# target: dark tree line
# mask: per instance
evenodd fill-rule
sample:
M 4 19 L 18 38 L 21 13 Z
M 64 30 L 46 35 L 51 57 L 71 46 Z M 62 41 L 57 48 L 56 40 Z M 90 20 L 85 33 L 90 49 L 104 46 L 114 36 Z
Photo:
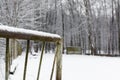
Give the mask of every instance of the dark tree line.
M 77 46 L 82 48 L 82 53 L 84 54 L 89 53 L 93 55 L 98 55 L 102 54 L 107 55 L 119 55 L 120 49 L 120 1 L 118 0 L 11 0 L 1 0 L 0 3 L 0 22 L 6 25 L 24 28 L 47 32 L 54 33 L 61 35 L 63 38 L 63 43 L 64 49 L 69 46 Z M 51 46 L 51 43 L 47 43 L 46 46 L 49 50 L 53 49 L 54 45 L 53 43 Z M 35 51 L 38 50 L 40 43 L 39 43 L 35 45 L 36 41 L 31 43 L 36 47 Z

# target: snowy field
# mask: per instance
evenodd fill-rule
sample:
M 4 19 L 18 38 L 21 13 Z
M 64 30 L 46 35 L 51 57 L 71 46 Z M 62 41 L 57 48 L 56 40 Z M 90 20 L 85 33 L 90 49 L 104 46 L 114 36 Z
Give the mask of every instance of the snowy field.
M 76 55 L 64 55 L 63 58 L 63 80 L 120 80 L 120 75 L 119 77 L 120 71 L 120 58 L 116 58 L 104 57 L 86 56 Z
M 4 80 L 4 73 L 5 71 L 4 72 L 5 68 L 4 70 L 5 66 L 3 58 L 0 58 L 0 80 Z
M 62 76 L 62 80 L 120 80 L 120 75 L 119 77 L 120 71 L 120 58 L 108 57 L 99 57 L 93 56 L 77 55 L 65 55 L 64 53 L 63 57 L 63 61 Z M 39 60 L 39 56 L 40 55 L 36 56 L 29 55 L 28 64 L 27 73 L 26 77 L 28 78 L 25 80 L 36 80 Z M 40 80 L 49 80 L 52 67 L 51 65 L 52 63 L 54 54 L 45 54 L 43 58 L 43 63 L 41 72 L 40 76 Z M 23 71 L 24 65 L 24 53 L 23 55 L 19 57 L 15 62 L 14 60 L 14 64 L 17 65 L 17 68 L 14 74 L 15 75 L 10 75 L 10 80 L 22 80 Z M 55 78 L 55 73 L 54 76 Z M 55 80 L 54 78 L 53 80 Z

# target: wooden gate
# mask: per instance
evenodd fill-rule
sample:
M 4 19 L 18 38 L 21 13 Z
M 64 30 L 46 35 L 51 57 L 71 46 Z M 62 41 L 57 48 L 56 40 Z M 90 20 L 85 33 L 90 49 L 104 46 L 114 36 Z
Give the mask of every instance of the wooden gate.
M 8 40 L 13 39 L 22 39 L 27 40 L 27 47 L 24 66 L 23 80 L 26 80 L 26 74 L 28 58 L 29 50 L 30 40 L 35 40 L 42 41 L 43 43 L 42 50 L 40 58 L 39 65 L 38 74 L 35 75 L 37 75 L 37 79 L 35 80 L 39 80 L 39 78 L 41 67 L 43 54 L 46 41 L 47 42 L 52 42 L 56 43 L 56 50 L 53 62 L 52 67 L 50 78 L 50 80 L 52 80 L 53 75 L 55 66 L 56 63 L 56 80 L 61 80 L 62 78 L 61 79 L 62 75 L 62 39 L 59 35 L 55 34 L 48 33 L 37 31 L 30 30 L 18 28 L 10 27 L 2 25 L 0 25 L 0 37 L 2 38 L 6 38 L 6 50 L 5 65 L 5 80 L 8 80 L 9 76 L 9 71 L 10 61 L 9 63 L 10 59 L 10 54 L 9 52 L 10 48 L 9 44 L 11 43 L 9 43 L 10 41 Z

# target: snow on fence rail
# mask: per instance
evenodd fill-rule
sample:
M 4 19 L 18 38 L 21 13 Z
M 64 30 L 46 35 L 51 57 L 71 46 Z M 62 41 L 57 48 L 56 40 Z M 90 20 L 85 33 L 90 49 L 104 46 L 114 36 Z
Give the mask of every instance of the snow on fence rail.
M 6 38 L 6 51 L 5 66 L 5 80 L 8 80 L 9 74 L 9 66 L 10 68 L 9 59 L 10 56 L 9 51 L 9 39 L 23 39 L 27 40 L 27 47 L 25 60 L 24 67 L 24 71 L 23 80 L 26 80 L 26 74 L 27 64 L 28 56 L 29 48 L 30 40 L 36 40 L 43 41 L 43 45 L 41 54 L 40 58 L 39 67 L 38 71 L 37 78 L 36 80 L 39 80 L 39 76 L 41 67 L 42 60 L 45 44 L 45 42 L 55 42 L 56 44 L 56 52 L 54 57 L 53 66 L 52 64 L 52 69 L 50 77 L 50 80 L 52 80 L 54 70 L 55 64 L 56 62 L 56 80 L 60 80 L 62 79 L 61 77 L 62 73 L 61 71 L 62 65 L 61 63 L 62 55 L 61 51 L 62 53 L 62 39 L 59 35 L 55 34 L 48 33 L 40 31 L 29 30 L 25 29 L 10 27 L 4 25 L 0 25 L 0 37 L 5 38 Z
M 9 38 L 25 39 L 30 40 L 37 40 L 44 41 L 48 41 L 53 42 L 62 40 L 61 39 L 61 37 L 59 35 L 55 34 L 48 33 L 40 31 L 29 30 L 25 29 L 18 28 L 10 27 L 2 25 L 0 25 L 0 37 Z

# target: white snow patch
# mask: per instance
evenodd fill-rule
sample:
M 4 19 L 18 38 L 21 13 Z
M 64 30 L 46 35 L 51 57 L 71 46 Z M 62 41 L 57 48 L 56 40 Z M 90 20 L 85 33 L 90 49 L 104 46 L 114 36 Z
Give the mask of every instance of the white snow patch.
M 120 68 L 119 70 L 120 64 L 120 58 L 116 58 L 102 57 L 90 56 L 74 55 L 70 56 L 72 55 L 64 55 L 63 58 L 63 69 L 62 67 L 63 72 L 63 76 L 62 80 L 120 80 L 119 73 L 120 75 Z
M 0 58 L 0 80 L 4 80 L 5 76 L 5 65 L 4 60 Z
M 62 62 L 63 60 L 62 66 L 63 64 L 62 71 L 62 80 L 120 80 L 119 73 L 120 75 L 120 59 L 119 57 L 115 58 L 111 57 L 103 57 L 93 56 L 77 55 L 67 55 L 65 54 L 64 53 Z M 44 54 L 43 59 L 43 61 L 41 69 L 40 80 L 49 80 L 52 67 L 52 63 L 54 55 L 55 54 Z M 38 69 L 39 59 L 40 54 L 37 56 L 35 56 L 29 55 L 28 62 L 27 73 L 26 78 L 27 76 L 26 80 L 36 80 Z M 19 66 L 18 66 L 14 75 L 10 75 L 10 80 L 22 80 L 23 73 L 24 67 L 24 62 L 25 54 L 23 54 L 19 59 Z M 54 79 L 52 80 L 55 80 L 55 75 L 54 73 Z
M 20 56 L 19 56 L 15 59 L 14 59 L 10 68 L 10 72 L 14 74 L 14 73 L 17 68 L 18 65 L 19 67 L 20 60 Z
M 40 58 L 40 54 L 36 56 L 31 56 L 33 55 L 29 54 L 28 62 L 27 71 L 26 80 L 36 80 L 37 79 L 38 67 Z M 40 80 L 49 80 L 50 78 L 51 71 L 52 67 L 51 65 L 53 60 L 54 54 L 44 54 L 43 59 L 42 66 L 41 67 Z M 20 63 L 15 72 L 14 75 L 10 75 L 10 80 L 22 80 L 23 78 L 24 63 L 25 59 L 24 61 L 25 57 L 25 54 L 23 54 L 20 59 L 19 59 L 21 63 Z

